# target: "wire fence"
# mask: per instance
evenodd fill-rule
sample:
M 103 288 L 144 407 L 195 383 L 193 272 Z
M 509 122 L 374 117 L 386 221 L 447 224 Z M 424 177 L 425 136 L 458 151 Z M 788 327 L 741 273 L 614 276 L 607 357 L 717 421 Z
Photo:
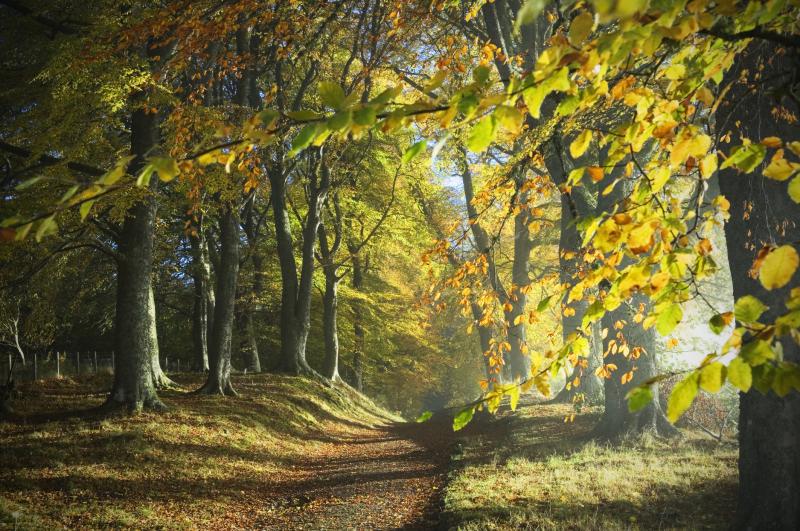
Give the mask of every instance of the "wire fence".
M 116 361 L 114 351 L 52 351 L 50 352 L 29 352 L 24 363 L 18 358 L 12 363 L 12 353 L 3 353 L 0 357 L 0 374 L 3 378 L 2 382 L 7 381 L 10 369 L 13 363 L 14 377 L 15 381 L 32 381 L 50 378 L 73 377 L 85 375 L 104 373 L 113 374 Z M 188 364 L 182 363 L 180 359 L 170 359 L 166 356 L 161 360 L 162 368 L 165 372 L 178 372 L 189 369 Z

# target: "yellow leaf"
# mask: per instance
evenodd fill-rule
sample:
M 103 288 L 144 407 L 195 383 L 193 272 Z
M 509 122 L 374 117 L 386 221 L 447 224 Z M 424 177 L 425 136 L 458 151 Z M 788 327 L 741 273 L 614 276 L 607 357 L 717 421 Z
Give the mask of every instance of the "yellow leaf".
M 650 182 L 653 192 L 657 192 L 661 190 L 669 180 L 671 173 L 669 168 L 664 166 L 659 166 L 659 167 L 651 171 L 649 176 L 650 178 Z
M 574 19 L 570 25 L 568 37 L 571 44 L 577 46 L 585 40 L 590 34 L 594 25 L 594 16 L 588 11 L 584 11 Z
M 764 171 L 764 176 L 777 181 L 785 181 L 796 171 L 800 168 L 800 164 L 790 162 L 784 158 L 773 157 L 770 163 Z
M 716 153 L 710 153 L 702 159 L 699 166 L 701 175 L 705 179 L 710 178 L 716 170 L 718 166 L 718 159 Z
M 792 200 L 797 203 L 800 203 L 800 176 L 796 176 L 798 177 L 793 178 L 788 187 L 788 193 Z
M 698 391 L 698 374 L 692 373 L 682 381 L 676 384 L 668 400 L 667 411 L 667 416 L 671 423 L 676 422 L 681 415 L 690 407 Z
M 570 153 L 572 157 L 576 159 L 585 153 L 592 139 L 592 131 L 586 128 L 570 145 Z
M 725 380 L 726 372 L 726 367 L 718 362 L 713 362 L 703 368 L 700 373 L 700 387 L 704 390 L 711 393 L 717 393 L 722 387 Z
M 764 260 L 759 271 L 759 278 L 763 286 L 769 290 L 785 286 L 789 281 L 800 264 L 800 257 L 795 249 L 790 245 L 784 245 L 772 251 Z
M 761 140 L 761 144 L 768 148 L 779 148 L 782 146 L 782 142 L 780 138 L 774 136 L 770 136 L 765 138 Z

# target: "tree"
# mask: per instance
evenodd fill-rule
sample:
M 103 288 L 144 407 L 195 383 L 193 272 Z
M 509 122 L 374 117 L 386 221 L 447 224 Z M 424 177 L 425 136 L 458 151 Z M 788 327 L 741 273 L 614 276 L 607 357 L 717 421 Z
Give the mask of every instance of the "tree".
M 786 394 L 766 364 L 752 368 L 765 376 L 765 380 L 740 395 L 739 443 L 740 447 L 740 479 L 737 529 L 790 529 L 800 527 L 800 479 L 795 471 L 800 463 L 800 394 Z M 769 290 L 749 273 L 762 259 L 766 249 L 799 240 L 797 206 L 778 181 L 765 177 L 766 172 L 742 175 L 737 168 L 729 167 L 720 172 L 720 189 L 730 203 L 730 218 L 725 228 L 735 298 L 740 301 L 758 299 L 762 303 L 753 303 L 764 311 L 763 318 L 776 321 L 781 315 L 780 309 L 789 294 L 790 287 Z M 799 67 L 796 50 L 754 39 L 726 75 L 725 83 L 731 86 L 715 113 L 718 144 L 722 146 L 736 135 L 746 138 L 798 138 L 797 122 L 789 116 L 798 116 L 797 100 L 787 96 L 797 83 L 796 77 Z M 795 340 L 781 341 L 783 361 L 800 363 L 800 348 Z M 748 322 L 742 302 L 737 304 L 737 318 Z

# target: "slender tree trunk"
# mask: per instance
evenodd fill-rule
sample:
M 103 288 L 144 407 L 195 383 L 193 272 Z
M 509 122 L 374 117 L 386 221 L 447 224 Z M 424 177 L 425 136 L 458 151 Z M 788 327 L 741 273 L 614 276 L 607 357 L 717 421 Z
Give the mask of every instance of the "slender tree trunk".
M 363 392 L 363 360 L 365 345 L 365 331 L 363 323 L 363 314 L 362 301 L 354 300 L 352 304 L 354 335 L 353 369 L 354 373 L 354 378 L 353 387 L 360 392 Z M 364 283 L 364 271 L 365 267 L 361 257 L 358 253 L 352 253 L 352 285 L 354 290 L 359 291 L 363 291 Z
M 211 272 L 207 254 L 207 242 L 203 233 L 204 229 L 201 222 L 197 228 L 197 235 L 190 237 L 193 261 L 192 272 L 194 288 L 192 331 L 194 368 L 199 372 L 205 372 L 209 370 L 208 353 L 208 337 L 210 314 L 209 306 L 213 306 L 213 295 L 209 294 L 211 282 Z
M 337 274 L 337 269 L 334 265 L 330 265 L 325 268 L 325 291 L 323 295 L 323 325 L 325 352 L 324 370 L 323 375 L 333 381 L 341 381 L 338 368 L 339 354 L 338 327 L 337 323 L 338 303 L 338 285 L 340 280 Z
M 152 268 L 156 203 L 153 194 L 149 191 L 146 196 L 129 209 L 124 220 L 118 243 L 117 293 L 115 323 L 115 349 L 117 357 L 113 387 L 106 403 L 107 407 L 123 406 L 132 412 L 148 409 L 163 410 L 164 406 L 157 395 L 153 366 L 153 356 L 158 356 L 158 348 L 155 321 L 155 311 L 152 295 Z M 158 120 L 157 114 L 147 113 L 141 108 L 144 95 L 140 94 L 132 98 L 131 104 L 135 109 L 132 114 L 131 127 L 131 152 L 135 157 L 129 169 L 130 173 L 135 174 L 143 167 L 147 153 L 159 143 Z M 154 179 L 151 186 L 156 186 L 158 180 Z
M 220 241 L 221 245 L 220 262 L 216 277 L 216 300 L 215 317 L 209 343 L 209 361 L 210 369 L 207 381 L 199 392 L 210 394 L 236 395 L 231 383 L 231 352 L 239 262 L 239 228 L 234 206 L 227 205 L 220 219 Z
M 156 338 L 154 345 L 151 351 L 151 368 L 153 376 L 153 382 L 157 389 L 167 389 L 175 386 L 175 384 L 163 371 L 160 364 L 160 353 L 157 336 L 156 317 L 156 309 L 153 289 L 151 284 L 150 290 L 148 308 L 149 318 L 152 324 L 152 336 Z
M 800 394 L 793 392 L 782 398 L 771 391 L 764 393 L 753 389 L 740 395 L 739 450 L 739 498 L 736 528 L 752 530 L 781 529 L 800 529 Z M 785 182 L 777 182 L 761 176 L 763 165 L 752 174 L 742 175 L 732 169 L 721 170 L 719 179 L 721 191 L 730 203 L 730 219 L 725 228 L 734 297 L 753 295 L 769 307 L 761 321 L 772 322 L 784 309 L 789 289 L 798 285 L 791 281 L 785 288 L 768 291 L 748 274 L 756 254 L 764 244 L 780 245 L 800 240 L 800 218 L 796 204 L 789 198 Z M 734 84 L 719 107 L 716 117 L 717 134 L 722 137 L 729 131 L 756 141 L 773 135 L 785 140 L 797 140 L 800 127 L 772 112 L 780 105 L 785 111 L 784 116 L 799 116 L 797 101 L 788 97 L 784 85 L 792 81 L 796 84 L 800 65 L 796 53 L 754 41 L 738 60 L 721 85 Z M 800 362 L 800 349 L 796 342 L 788 339 L 781 342 L 785 361 Z M 737 82 L 745 69 L 749 72 L 744 78 L 747 85 Z M 765 85 L 753 80 L 756 71 Z

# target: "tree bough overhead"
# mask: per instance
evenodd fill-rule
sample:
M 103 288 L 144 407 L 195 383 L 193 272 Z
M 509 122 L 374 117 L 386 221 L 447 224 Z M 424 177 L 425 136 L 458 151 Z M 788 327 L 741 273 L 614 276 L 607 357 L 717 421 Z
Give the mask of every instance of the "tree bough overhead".
M 417 370 L 414 348 L 440 353 L 458 333 L 473 340 L 459 344 L 481 368 L 480 396 L 457 410 L 453 428 L 463 428 L 478 410 L 497 411 L 507 396 L 512 410 L 528 390 L 573 403 L 576 410 L 602 402 L 605 411 L 593 433 L 608 440 L 645 432 L 668 436 L 701 391 L 717 394 L 726 382 L 741 391 L 740 528 L 768 528 L 779 513 L 784 529 L 800 526 L 800 412 L 800 307 L 798 209 L 800 201 L 799 4 L 796 0 L 744 1 L 682 0 L 549 2 L 545 0 L 269 2 L 237 1 L 149 4 L 118 8 L 103 2 L 86 27 L 34 17 L 60 45 L 43 46 L 20 64 L 39 85 L 29 95 L 9 91 L 9 125 L 0 129 L 0 149 L 9 155 L 0 238 L 10 246 L 50 245 L 61 239 L 102 252 L 117 267 L 113 346 L 117 357 L 109 406 L 162 410 L 156 389 L 172 385 L 161 369 L 157 313 L 170 301 L 157 288 L 157 263 L 168 263 L 169 247 L 188 246 L 168 282 L 193 289 L 190 305 L 193 364 L 210 372 L 202 392 L 231 395 L 235 357 L 246 357 L 249 371 L 271 370 L 361 388 L 367 371 L 378 381 L 396 369 Z M 711 313 L 707 333 L 720 344 L 691 369 L 664 370 L 661 363 L 692 303 Z M 735 303 L 719 308 L 706 283 L 729 266 Z M 87 90 L 93 112 L 68 109 L 66 86 Z M 658 385 L 674 375 L 681 378 L 663 402 Z M 65 125 L 49 135 L 47 116 L 62 117 Z M 369 357 L 383 347 L 398 353 L 398 360 Z M 445 339 L 436 346 L 427 331 L 435 326 Z M 425 289 L 409 281 L 427 275 Z M 393 337 L 384 341 L 366 323 Z M 401 306 L 413 317 L 394 318 Z M 786 486 L 773 496 L 770 484 Z

